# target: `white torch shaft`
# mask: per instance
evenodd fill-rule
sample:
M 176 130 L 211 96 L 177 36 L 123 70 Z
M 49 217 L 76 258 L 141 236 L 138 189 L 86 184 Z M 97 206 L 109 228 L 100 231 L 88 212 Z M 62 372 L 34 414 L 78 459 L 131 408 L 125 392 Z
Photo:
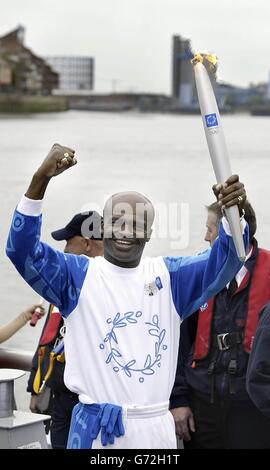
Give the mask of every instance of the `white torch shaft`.
M 197 62 L 194 66 L 195 80 L 205 133 L 215 175 L 218 183 L 223 183 L 231 176 L 232 172 L 228 152 L 222 127 L 218 108 L 212 86 L 208 73 L 205 67 L 201 62 Z M 239 260 L 244 261 L 246 256 L 238 208 L 237 205 L 225 210 L 227 219 L 229 223 L 230 228 Z

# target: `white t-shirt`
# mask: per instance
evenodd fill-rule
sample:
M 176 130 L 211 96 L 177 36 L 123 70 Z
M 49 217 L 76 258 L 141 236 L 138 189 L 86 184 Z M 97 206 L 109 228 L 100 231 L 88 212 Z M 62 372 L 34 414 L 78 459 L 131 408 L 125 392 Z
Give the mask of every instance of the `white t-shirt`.
M 119 267 L 110 263 L 103 258 L 99 257 L 91 260 L 77 306 L 66 319 L 65 353 L 66 357 L 65 382 L 69 389 L 80 395 L 80 401 L 85 403 L 104 402 L 128 405 L 132 404 L 145 405 L 163 402 L 168 400 L 174 383 L 179 342 L 180 318 L 174 307 L 170 285 L 170 276 L 162 257 L 153 259 L 145 258 L 138 267 L 129 269 Z M 158 278 L 163 286 L 155 289 L 153 295 L 149 295 L 149 285 Z

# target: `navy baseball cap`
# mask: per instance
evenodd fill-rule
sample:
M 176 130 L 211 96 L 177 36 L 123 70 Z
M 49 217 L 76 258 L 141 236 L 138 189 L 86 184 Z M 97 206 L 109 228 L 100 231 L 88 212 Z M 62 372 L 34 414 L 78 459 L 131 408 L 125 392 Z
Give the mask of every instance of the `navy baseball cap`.
M 101 228 L 102 216 L 98 212 L 94 211 L 89 211 L 82 213 L 76 214 L 71 220 L 64 228 L 51 232 L 53 238 L 58 241 L 67 240 L 75 236 L 82 236 L 86 238 L 94 239 L 98 240 L 102 240 L 102 233 Z

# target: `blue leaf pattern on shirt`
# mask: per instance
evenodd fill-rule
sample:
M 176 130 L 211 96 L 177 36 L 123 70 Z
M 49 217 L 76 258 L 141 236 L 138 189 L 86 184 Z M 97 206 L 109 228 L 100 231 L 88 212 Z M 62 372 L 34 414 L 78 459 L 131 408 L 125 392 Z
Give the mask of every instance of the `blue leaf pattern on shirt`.
M 103 341 L 100 345 L 100 349 L 104 351 L 104 343 L 107 343 L 109 348 L 109 353 L 106 359 L 106 364 L 114 363 L 113 371 L 117 373 L 122 370 L 128 378 L 132 377 L 132 374 L 137 373 L 147 376 L 153 375 L 156 372 L 155 367 L 156 365 L 161 366 L 162 355 L 159 353 L 162 345 L 164 350 L 168 347 L 163 344 L 166 333 L 166 329 L 160 329 L 159 322 L 159 317 L 157 314 L 153 315 L 151 322 L 145 322 L 145 325 L 149 325 L 148 334 L 153 337 L 157 338 L 154 344 L 154 355 L 148 353 L 144 362 L 144 366 L 140 367 L 136 366 L 137 361 L 136 359 L 132 359 L 125 363 L 119 359 L 123 357 L 120 351 L 112 344 L 114 343 L 118 345 L 118 341 L 116 332 L 118 328 L 123 328 L 133 324 L 137 324 L 142 315 L 142 311 L 128 311 L 121 316 L 120 311 L 115 315 L 114 319 L 108 318 L 106 322 L 113 327 L 106 335 Z M 144 382 L 144 379 L 141 375 L 139 379 L 140 384 Z

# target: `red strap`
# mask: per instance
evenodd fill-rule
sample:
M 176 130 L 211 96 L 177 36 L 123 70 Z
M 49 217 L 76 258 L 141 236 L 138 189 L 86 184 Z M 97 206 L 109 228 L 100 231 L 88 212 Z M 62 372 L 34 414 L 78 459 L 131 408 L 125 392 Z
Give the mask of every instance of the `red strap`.
M 211 326 L 213 312 L 214 302 L 214 298 L 210 298 L 205 306 L 201 307 L 199 312 L 198 325 L 195 343 L 194 360 L 198 360 L 203 358 L 207 355 L 209 347 L 209 343 Z
M 233 296 L 237 294 L 243 289 L 247 286 L 248 283 L 250 278 L 250 274 L 248 270 L 245 275 L 240 284 L 234 293 Z

